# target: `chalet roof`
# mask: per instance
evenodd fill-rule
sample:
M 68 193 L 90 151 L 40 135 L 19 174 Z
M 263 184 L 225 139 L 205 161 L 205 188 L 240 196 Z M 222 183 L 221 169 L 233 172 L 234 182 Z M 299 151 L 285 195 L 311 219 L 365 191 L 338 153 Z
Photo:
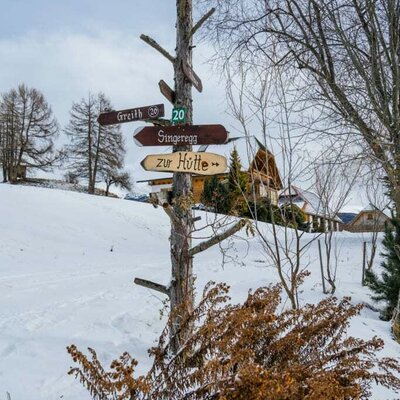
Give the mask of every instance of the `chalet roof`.
M 274 155 L 267 149 L 263 143 L 254 136 L 250 137 L 241 136 L 243 137 L 231 138 L 231 142 L 223 145 L 216 145 L 200 146 L 199 149 L 193 151 L 200 151 L 198 150 L 220 154 L 225 156 L 229 160 L 231 154 L 233 149 L 236 148 L 243 168 L 243 170 L 248 170 L 257 153 L 261 149 L 266 151 L 272 156 Z
M 363 214 L 370 213 L 375 213 L 383 216 L 386 221 L 390 220 L 391 218 L 384 212 L 370 205 L 369 207 L 366 207 L 357 214 L 354 219 L 350 221 L 347 225 L 350 226 L 355 225 L 359 220 Z
M 329 209 L 327 213 L 324 209 L 321 199 L 314 193 L 310 191 L 302 189 L 292 184 L 289 191 L 289 187 L 283 191 L 280 196 L 279 204 L 284 204 L 288 202 L 288 197 L 293 198 L 290 200 L 307 214 L 315 216 L 324 218 L 328 217 L 333 219 L 339 222 L 343 221 Z
M 369 205 L 363 208 L 360 212 L 374 212 L 378 211 L 384 214 L 386 217 L 391 218 L 391 212 L 389 208 L 387 207 L 386 206 L 383 210 L 374 205 L 370 203 Z

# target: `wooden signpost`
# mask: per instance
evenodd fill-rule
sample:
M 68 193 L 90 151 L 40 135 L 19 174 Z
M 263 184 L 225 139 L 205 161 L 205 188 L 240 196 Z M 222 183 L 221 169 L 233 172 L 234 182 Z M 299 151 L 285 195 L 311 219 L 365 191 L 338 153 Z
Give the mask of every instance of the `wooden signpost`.
M 122 123 L 143 120 L 147 120 L 156 119 L 165 116 L 164 105 L 162 104 L 148 106 L 117 111 L 113 111 L 99 114 L 98 121 L 100 125 L 109 125 Z
M 176 95 L 174 91 L 170 87 L 164 80 L 160 80 L 159 83 L 159 87 L 161 92 L 167 99 L 170 103 L 175 104 L 176 99 Z
M 183 71 L 186 77 L 200 93 L 201 91 L 202 93 L 203 87 L 201 80 L 198 76 L 189 65 L 186 60 L 182 60 L 182 65 Z
M 227 142 L 228 138 L 228 133 L 222 125 L 214 124 L 216 125 L 185 125 L 158 127 L 147 126 L 138 128 L 134 133 L 134 139 L 136 144 L 140 146 L 174 146 L 191 145 L 214 144 L 223 144 Z
M 176 0 L 176 10 L 177 14 L 175 55 L 171 54 L 153 39 L 142 34 L 141 39 L 171 62 L 174 70 L 174 90 L 163 81 L 159 82 L 160 92 L 177 108 L 185 108 L 184 126 L 143 127 L 133 135 L 138 145 L 147 146 L 173 145 L 173 154 L 150 155 L 141 162 L 144 169 L 155 171 L 174 171 L 171 204 L 164 203 L 163 207 L 171 221 L 170 249 L 171 259 L 171 278 L 169 287 L 143 279 L 135 279 L 136 284 L 161 292 L 169 297 L 172 317 L 169 322 L 169 350 L 176 355 L 191 334 L 192 326 L 183 325 L 187 313 L 192 312 L 194 305 L 194 291 L 193 256 L 219 243 L 239 230 L 245 225 L 245 220 L 240 220 L 224 232 L 218 234 L 192 248 L 192 234 L 194 230 L 194 220 L 191 207 L 192 199 L 192 173 L 211 175 L 226 171 L 226 158 L 216 154 L 197 152 L 192 152 L 192 144 L 223 144 L 227 142 L 228 136 L 225 128 L 220 125 L 196 126 L 191 125 L 193 121 L 192 86 L 201 92 L 203 88 L 201 80 L 194 72 L 192 66 L 193 35 L 215 11 L 214 7 L 209 11 L 193 26 L 192 0 Z M 183 305 L 182 312 L 175 312 L 176 308 Z
M 176 172 L 193 173 L 203 175 L 212 175 L 225 172 L 227 168 L 227 161 L 225 157 L 214 153 L 196 152 L 176 152 L 169 154 L 164 154 L 148 155 L 141 163 L 143 168 L 148 171 L 171 172 Z

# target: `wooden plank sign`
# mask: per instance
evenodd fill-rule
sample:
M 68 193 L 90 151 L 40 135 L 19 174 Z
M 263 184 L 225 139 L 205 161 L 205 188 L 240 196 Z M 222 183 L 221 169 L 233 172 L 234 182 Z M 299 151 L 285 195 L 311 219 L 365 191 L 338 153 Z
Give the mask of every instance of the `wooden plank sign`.
M 201 80 L 198 76 L 189 65 L 186 61 L 182 61 L 182 65 L 183 71 L 185 75 L 187 78 L 199 92 L 202 92 L 203 88 L 203 86 Z
M 196 152 L 176 152 L 169 154 L 164 154 L 148 155 L 141 163 L 142 167 L 147 171 L 172 172 L 176 172 L 193 173 L 203 175 L 212 175 L 225 172 L 227 168 L 227 161 L 225 157 L 214 153 Z
M 142 107 L 129 109 L 118 111 L 113 111 L 100 114 L 98 118 L 99 125 L 109 125 L 142 120 L 156 119 L 165 115 L 164 106 L 163 104 L 158 104 L 156 105 L 146 106 Z
M 151 126 L 141 127 L 135 130 L 134 135 L 134 140 L 137 145 L 142 146 L 171 146 L 176 145 L 180 146 L 189 145 L 216 144 L 223 144 L 227 142 L 228 138 L 228 133 L 222 125 L 182 125 L 178 126 L 170 126 L 160 127 L 156 126 L 152 127 Z
M 160 80 L 159 83 L 159 87 L 162 94 L 167 98 L 170 103 L 174 104 L 176 99 L 176 95 L 175 93 L 164 80 Z

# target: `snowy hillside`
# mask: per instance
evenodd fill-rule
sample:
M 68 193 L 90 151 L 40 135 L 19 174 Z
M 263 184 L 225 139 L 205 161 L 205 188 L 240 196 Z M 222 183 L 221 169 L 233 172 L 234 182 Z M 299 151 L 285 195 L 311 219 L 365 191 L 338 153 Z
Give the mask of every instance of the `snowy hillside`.
M 100 358 L 106 364 L 127 350 L 139 361 L 139 372 L 145 372 L 151 364 L 146 352 L 156 341 L 165 323 L 159 317 L 163 296 L 133 284 L 133 278 L 139 277 L 167 284 L 169 279 L 169 220 L 162 210 L 146 204 L 57 190 L 6 185 L 2 184 L 0 191 L 0 399 L 6 398 L 6 392 L 10 392 L 12 400 L 89 399 L 88 393 L 66 373 L 72 363 L 64 347 L 73 343 L 83 350 L 89 346 L 96 349 Z M 243 300 L 249 289 L 277 281 L 277 275 L 273 267 L 267 263 L 257 239 L 248 239 L 243 232 L 240 237 L 228 243 L 228 263 L 222 266 L 222 256 L 218 246 L 195 257 L 196 282 L 199 293 L 208 280 L 224 281 L 231 285 L 234 302 Z M 338 269 L 338 296 L 351 295 L 354 302 L 369 302 L 368 289 L 360 285 L 361 275 L 362 239 L 356 234 L 338 233 L 342 244 Z M 391 340 L 389 324 L 379 320 L 377 313 L 365 308 L 359 317 L 353 319 L 350 334 L 363 338 L 382 337 L 387 344 L 381 356 L 400 357 L 400 346 Z M 318 255 L 315 242 L 307 254 L 311 276 L 306 279 L 300 295 L 301 303 L 318 301 L 324 297 L 321 288 Z M 378 388 L 374 390 L 374 399 L 400 399 L 398 394 Z M 205 221 L 206 215 L 198 211 Z

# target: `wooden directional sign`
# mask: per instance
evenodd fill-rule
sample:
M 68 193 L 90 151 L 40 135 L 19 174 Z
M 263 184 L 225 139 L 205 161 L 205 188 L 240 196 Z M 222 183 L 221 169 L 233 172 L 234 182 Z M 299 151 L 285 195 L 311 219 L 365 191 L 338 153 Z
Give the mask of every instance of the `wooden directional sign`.
M 186 61 L 182 62 L 183 71 L 188 80 L 190 80 L 193 85 L 200 92 L 202 92 L 203 88 L 201 80 L 198 76 L 189 65 Z
M 162 94 L 167 98 L 170 103 L 174 104 L 176 99 L 176 95 L 175 93 L 164 80 L 160 80 L 159 83 L 159 87 Z
M 148 106 L 117 111 L 113 111 L 99 114 L 98 121 L 100 125 L 109 125 L 142 120 L 156 119 L 165 115 L 164 106 L 163 104 L 154 105 Z
M 223 144 L 227 142 L 228 138 L 228 133 L 222 125 L 181 125 L 179 126 L 170 126 L 160 127 L 156 126 L 152 127 L 148 126 L 138 128 L 134 133 L 134 140 L 137 145 L 142 146 L 156 146 L 191 145 L 214 144 Z
M 193 173 L 203 175 L 212 175 L 225 172 L 227 168 L 227 161 L 225 157 L 214 153 L 194 152 L 176 152 L 169 154 L 164 154 L 148 155 L 141 163 L 143 168 L 148 171 L 171 172 L 176 172 Z

